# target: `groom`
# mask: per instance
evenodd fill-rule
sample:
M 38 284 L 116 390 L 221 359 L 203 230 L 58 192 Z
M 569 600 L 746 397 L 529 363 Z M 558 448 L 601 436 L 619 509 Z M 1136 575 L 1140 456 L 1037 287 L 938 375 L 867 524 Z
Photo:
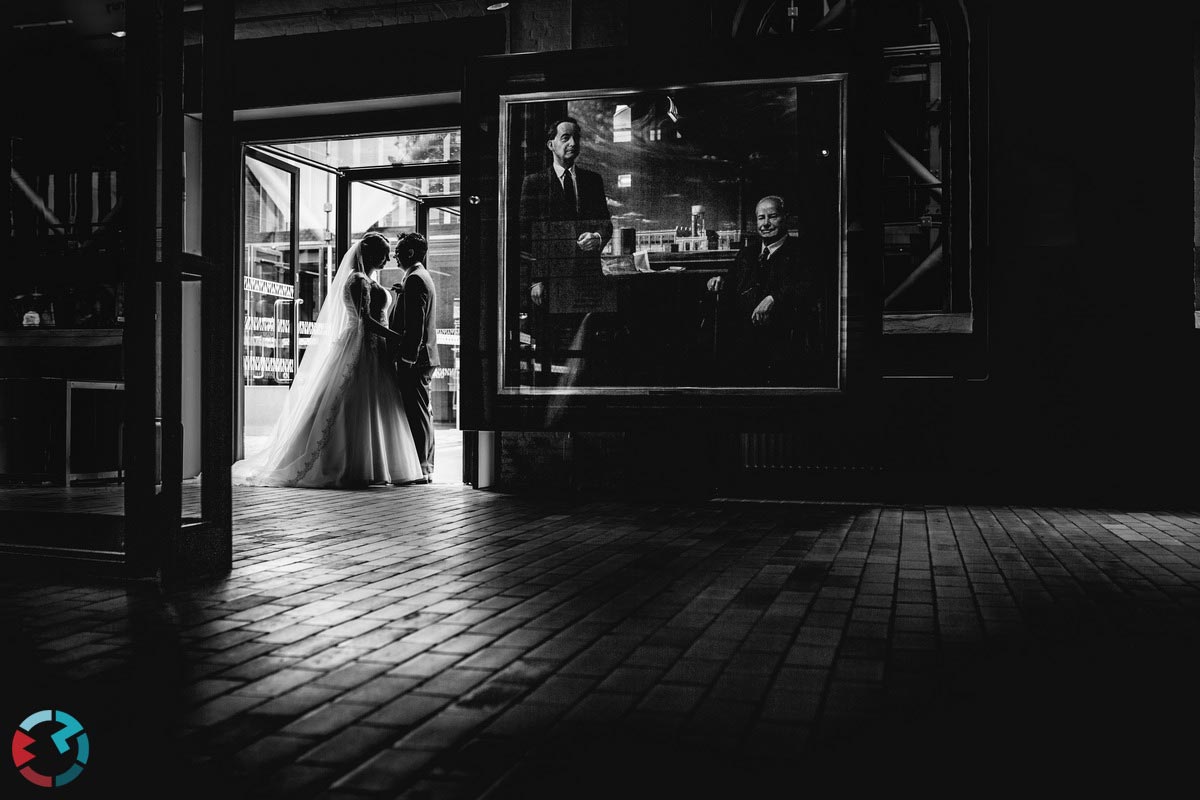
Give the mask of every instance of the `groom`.
M 395 250 L 396 261 L 405 271 L 402 281 L 392 286 L 398 296 L 389 321 L 390 328 L 402 334 L 394 354 L 402 398 L 424 475 L 412 483 L 431 483 L 434 466 L 434 431 L 430 400 L 430 386 L 435 367 L 439 365 L 434 315 L 436 292 L 432 278 L 424 263 L 429 247 L 424 236 L 415 232 L 401 235 Z

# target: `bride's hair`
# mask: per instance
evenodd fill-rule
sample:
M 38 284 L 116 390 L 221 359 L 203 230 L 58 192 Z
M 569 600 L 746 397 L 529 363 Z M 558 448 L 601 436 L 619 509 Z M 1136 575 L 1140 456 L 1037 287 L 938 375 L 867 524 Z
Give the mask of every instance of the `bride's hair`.
M 359 245 L 363 268 L 368 270 L 375 269 L 383 265 L 389 259 L 391 247 L 389 241 L 383 234 L 372 231 L 365 234 Z

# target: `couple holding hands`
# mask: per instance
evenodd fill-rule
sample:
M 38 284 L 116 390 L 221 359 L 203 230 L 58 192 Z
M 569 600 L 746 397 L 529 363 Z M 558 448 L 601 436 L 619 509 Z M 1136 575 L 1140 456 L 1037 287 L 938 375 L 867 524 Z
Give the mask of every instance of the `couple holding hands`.
M 379 232 L 369 232 L 344 255 L 314 326 L 314 330 L 265 449 L 232 467 L 234 485 L 289 486 L 316 488 L 362 488 L 374 484 L 432 483 L 434 456 L 434 434 L 429 388 L 438 359 L 434 313 L 437 292 L 425 263 L 429 246 L 421 233 L 403 233 L 395 247 L 395 260 L 405 271 L 403 280 L 388 290 L 376 280 L 392 252 L 389 240 Z

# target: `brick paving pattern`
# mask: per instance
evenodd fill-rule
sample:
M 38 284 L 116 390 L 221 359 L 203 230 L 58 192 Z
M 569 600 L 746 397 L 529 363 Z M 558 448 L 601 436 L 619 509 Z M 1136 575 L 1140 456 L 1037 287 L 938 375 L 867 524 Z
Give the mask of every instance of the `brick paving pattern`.
M 385 798 L 798 797 L 822 787 L 911 789 L 968 797 L 1053 779 L 1078 789 L 1129 782 L 1151 796 L 1156 783 L 1189 774 L 1199 708 L 1200 511 L 958 506 L 890 507 L 799 503 L 552 501 L 437 485 L 352 492 L 235 488 L 235 564 L 227 580 L 183 589 L 8 570 L 0 577 L 8 724 L 41 707 L 66 709 L 89 727 L 93 759 L 74 788 L 159 786 L 159 796 L 224 798 Z M 73 490 L 73 506 L 97 511 L 104 502 Z

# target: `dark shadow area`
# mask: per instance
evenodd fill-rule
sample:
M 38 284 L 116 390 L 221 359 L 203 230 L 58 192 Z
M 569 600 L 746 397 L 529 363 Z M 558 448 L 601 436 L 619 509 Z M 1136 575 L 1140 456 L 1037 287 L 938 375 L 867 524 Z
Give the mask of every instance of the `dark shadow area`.
M 123 516 L 106 514 L 12 510 L 0 511 L 0 545 L 25 548 L 50 548 L 87 551 L 119 553 L 123 551 L 125 521 Z
M 67 798 L 91 798 L 165 793 L 183 798 L 198 797 L 196 774 L 187 768 L 188 754 L 176 747 L 174 728 L 184 708 L 179 692 L 188 669 L 171 606 L 165 602 L 159 588 L 148 584 L 131 585 L 122 598 L 127 612 L 126 623 L 112 633 L 128 637 L 127 651 L 107 652 L 87 661 L 87 675 L 79 675 L 80 665 L 54 655 L 70 655 L 66 647 L 87 648 L 90 639 L 84 632 L 55 644 L 61 650 L 36 649 L 29 630 L 47 624 L 43 620 L 55 614 L 55 595 L 65 588 L 46 584 L 48 600 L 42 608 L 29 608 L 22 619 L 4 618 L 0 644 L 4 657 L 0 674 L 7 688 L 0 699 L 1 718 L 14 727 L 31 712 L 46 709 L 66 711 L 82 725 L 88 741 L 88 759 L 81 774 L 69 784 L 51 789 L 56 796 Z M 10 767 L 0 778 L 0 797 L 45 797 L 47 789 L 31 785 Z M 40 758 L 48 748 L 43 740 L 29 747 Z M 74 738 L 66 757 L 76 757 L 79 746 Z
M 1192 722 L 1200 711 L 1200 687 L 1194 678 L 1200 665 L 1200 636 L 1184 622 L 1148 621 L 1141 632 L 1098 631 L 1084 636 L 1019 640 L 964 650 L 958 667 L 933 668 L 924 677 L 934 684 L 932 700 L 900 701 L 882 713 L 826 720 L 811 734 L 797 727 L 790 755 L 758 753 L 751 744 L 722 746 L 689 736 L 687 727 L 648 729 L 622 723 L 590 728 L 586 735 L 550 737 L 485 793 L 487 800 L 513 800 L 688 797 L 797 797 L 835 791 L 861 797 L 865 791 L 910 791 L 932 796 L 972 796 L 981 791 L 1022 794 L 1034 787 L 1156 795 L 1190 781 L 1196 742 Z
M 859 738 L 831 744 L 815 751 L 805 772 L 817 780 L 846 788 L 900 786 L 950 794 L 978 784 L 1000 792 L 1023 792 L 1033 785 L 1071 787 L 1073 791 L 1136 789 L 1138 794 L 1156 794 L 1189 779 L 1196 738 L 1188 723 L 1200 710 L 1200 690 L 1193 679 L 1200 662 L 1200 645 L 1193 636 L 1176 639 L 1134 634 L 1072 643 L 1030 647 L 1019 655 L 985 661 L 948 680 L 929 709 L 913 709 L 910 720 L 882 720 Z

